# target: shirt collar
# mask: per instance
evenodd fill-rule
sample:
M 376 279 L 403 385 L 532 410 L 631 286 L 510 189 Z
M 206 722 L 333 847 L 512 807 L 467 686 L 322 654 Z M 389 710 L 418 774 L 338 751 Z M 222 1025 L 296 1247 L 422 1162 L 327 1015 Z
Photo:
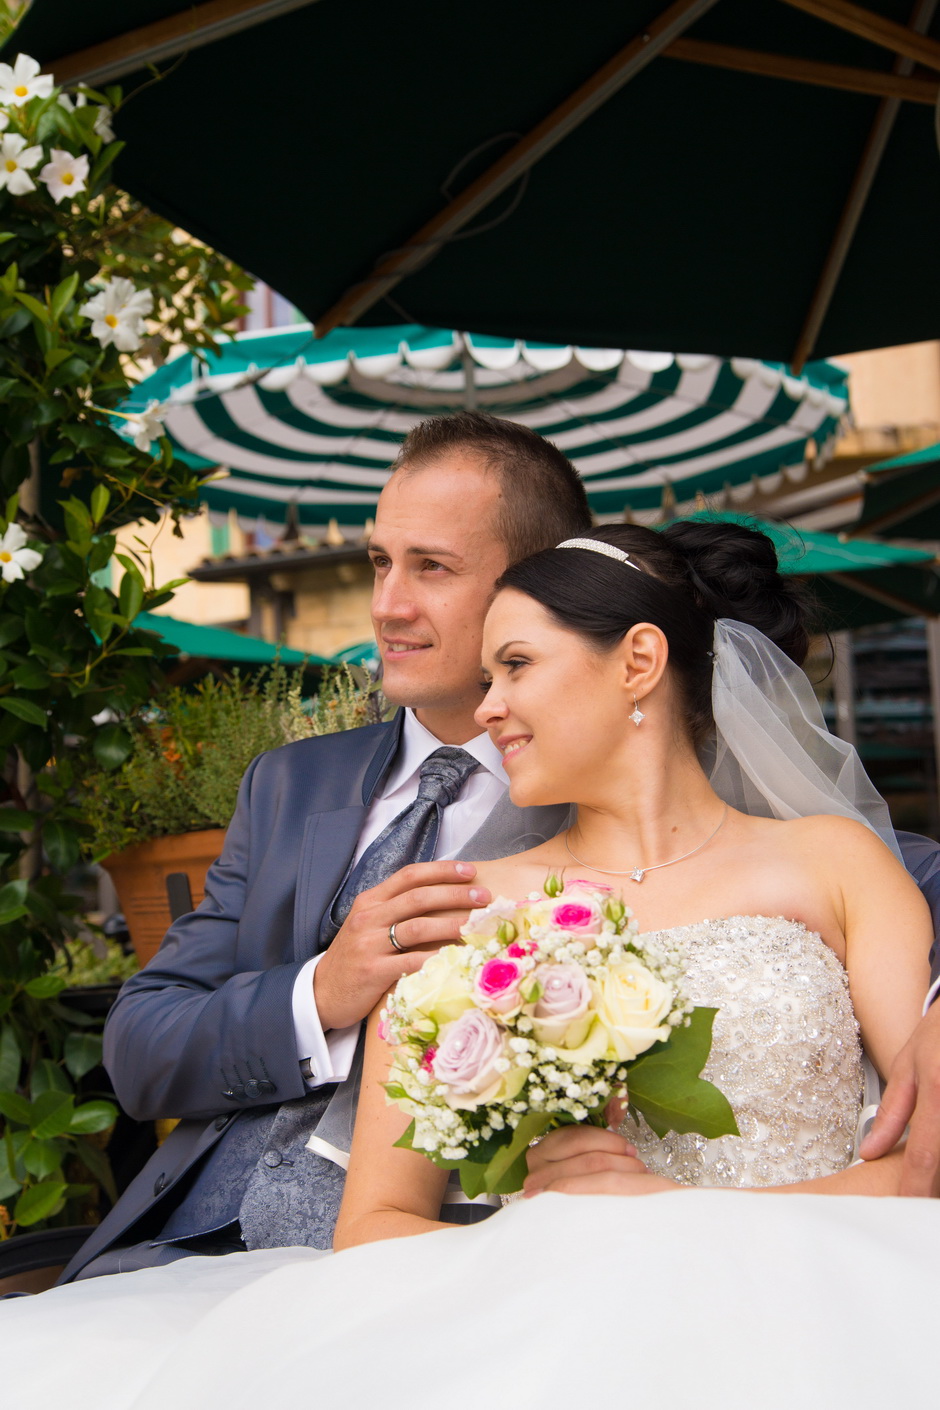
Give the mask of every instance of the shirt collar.
M 441 747 L 441 743 L 417 718 L 413 709 L 407 708 L 404 712 L 404 719 L 401 740 L 396 760 L 388 776 L 383 792 L 387 796 L 413 779 L 423 763 L 435 750 Z M 473 757 L 504 786 L 508 788 L 508 779 L 503 769 L 501 754 L 487 733 L 483 733 L 459 746 Z

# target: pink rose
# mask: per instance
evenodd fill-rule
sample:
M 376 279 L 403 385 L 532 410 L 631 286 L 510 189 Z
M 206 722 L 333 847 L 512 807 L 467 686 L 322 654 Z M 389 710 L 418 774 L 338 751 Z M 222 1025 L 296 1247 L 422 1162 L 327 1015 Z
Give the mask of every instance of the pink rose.
M 379 1020 L 377 1027 L 377 1036 L 382 1041 L 389 1041 L 389 1025 L 386 1017 L 382 1016 Z
M 541 1042 L 571 1048 L 578 1047 L 585 1039 L 594 1017 L 589 1013 L 592 999 L 592 992 L 584 970 L 575 963 L 538 965 L 533 976 L 542 985 L 542 993 L 531 1011 L 535 1036 Z
M 505 1033 L 490 1016 L 476 1009 L 466 1011 L 456 1020 L 442 1030 L 438 1047 L 432 1061 L 432 1070 L 436 1079 L 450 1087 L 454 1095 L 478 1097 L 490 1086 L 498 1082 L 501 1076 L 494 1064 L 504 1055 Z
M 516 941 L 509 945 L 506 951 L 507 955 L 515 959 L 522 959 L 535 952 L 538 947 L 535 941 L 530 940 L 526 941 Z
M 515 959 L 506 959 L 497 957 L 486 961 L 481 967 L 476 977 L 474 985 L 476 999 L 484 1007 L 504 1014 L 521 1006 L 522 1001 L 518 986 L 522 971 Z
M 558 929 L 578 932 L 580 934 L 599 934 L 602 928 L 603 918 L 597 907 L 579 902 L 568 901 L 555 907 L 552 914 L 552 923 Z
M 565 888 L 565 895 L 574 889 L 582 889 L 594 892 L 611 893 L 613 888 L 602 883 L 587 880 L 587 879 L 580 878 L 569 881 Z

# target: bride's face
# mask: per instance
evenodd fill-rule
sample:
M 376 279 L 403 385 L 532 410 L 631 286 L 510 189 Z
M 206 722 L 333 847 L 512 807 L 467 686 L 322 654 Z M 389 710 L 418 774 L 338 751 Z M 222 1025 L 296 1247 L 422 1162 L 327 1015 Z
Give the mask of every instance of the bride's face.
M 611 755 L 625 735 L 625 722 L 632 705 L 621 652 L 599 653 L 590 649 L 579 635 L 558 625 L 541 605 L 517 590 L 505 589 L 497 595 L 486 617 L 483 647 L 484 680 L 488 683 L 487 693 L 475 716 L 477 724 L 488 732 L 502 754 L 513 802 L 521 806 L 582 801 L 602 793 L 610 772 Z

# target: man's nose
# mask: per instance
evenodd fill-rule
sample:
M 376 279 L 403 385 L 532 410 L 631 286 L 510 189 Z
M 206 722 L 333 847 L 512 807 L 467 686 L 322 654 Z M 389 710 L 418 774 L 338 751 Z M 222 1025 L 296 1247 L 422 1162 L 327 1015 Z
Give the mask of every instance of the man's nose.
M 382 577 L 375 580 L 372 601 L 372 617 L 379 622 L 414 620 L 417 615 L 417 610 L 410 594 L 407 590 L 407 581 L 404 576 L 393 568 Z

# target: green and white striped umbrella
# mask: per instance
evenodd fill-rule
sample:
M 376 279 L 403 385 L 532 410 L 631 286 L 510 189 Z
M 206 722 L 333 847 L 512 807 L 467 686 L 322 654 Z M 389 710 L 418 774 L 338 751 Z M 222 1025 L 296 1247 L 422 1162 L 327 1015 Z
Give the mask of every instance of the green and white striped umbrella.
M 399 442 L 426 415 L 473 406 L 524 423 L 550 439 L 571 459 L 585 481 L 592 507 L 597 514 L 657 510 L 670 488 L 679 507 L 750 480 L 802 469 L 810 440 L 818 460 L 827 457 L 848 404 L 845 371 L 827 362 L 813 363 L 797 378 L 784 366 L 754 360 L 560 346 L 411 326 L 339 330 L 317 342 L 307 324 L 285 329 L 234 338 L 205 364 L 185 356 L 170 362 L 139 384 L 124 412 L 138 411 L 155 399 L 165 410 L 165 427 L 178 454 L 195 468 L 227 472 L 203 490 L 210 509 L 281 521 L 292 503 L 302 523 L 361 523 L 372 515 Z

